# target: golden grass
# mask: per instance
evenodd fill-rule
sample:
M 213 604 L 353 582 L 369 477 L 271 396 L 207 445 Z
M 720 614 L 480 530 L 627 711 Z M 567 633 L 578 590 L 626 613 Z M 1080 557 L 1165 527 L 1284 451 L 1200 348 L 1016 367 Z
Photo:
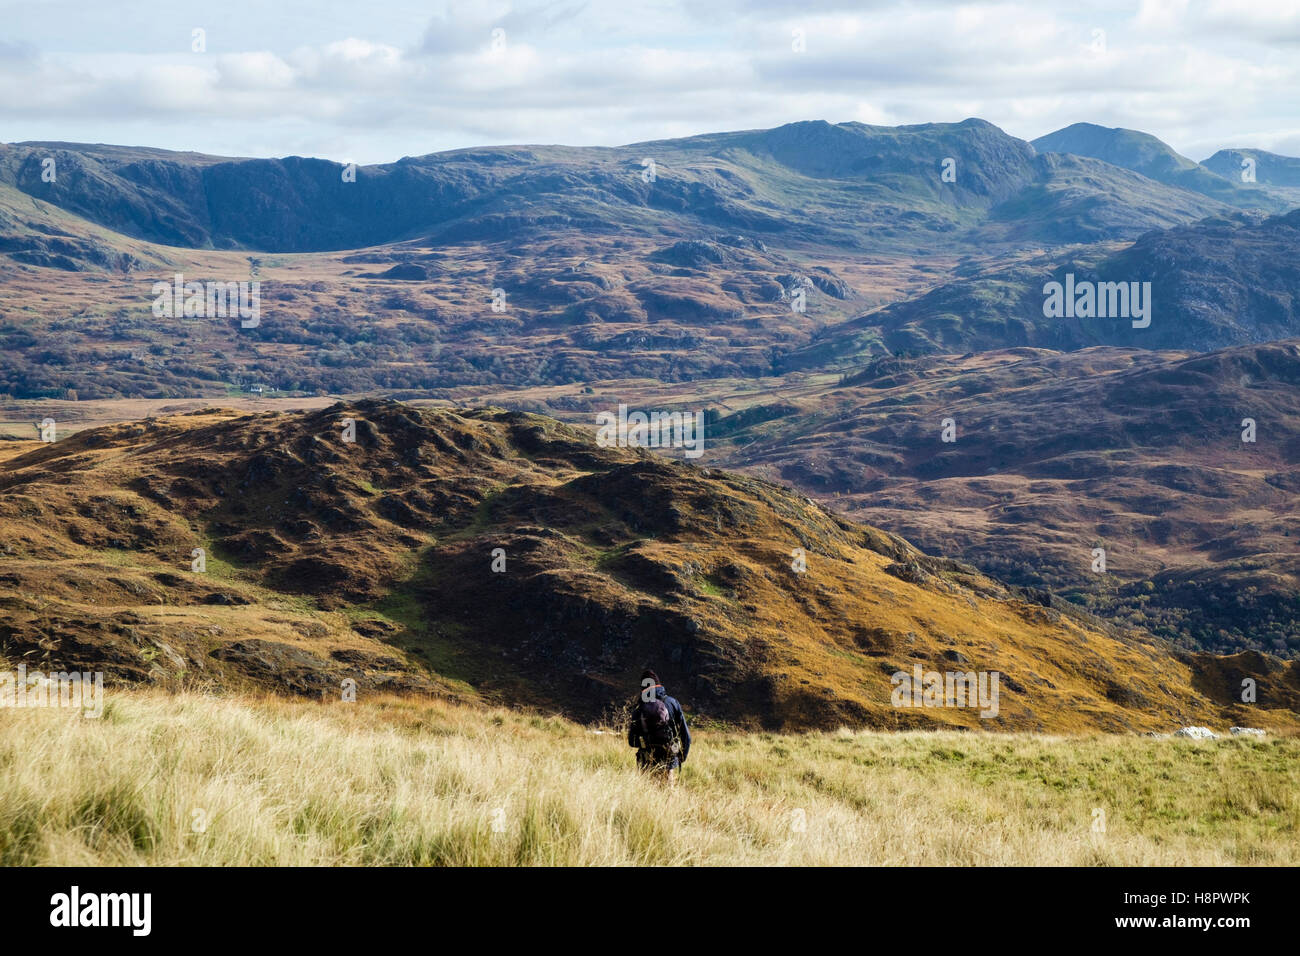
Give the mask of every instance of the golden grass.
M 11 865 L 383 865 L 885 864 L 1219 865 L 1300 863 L 1300 739 L 1194 741 L 1115 736 L 1073 738 L 991 734 L 836 732 L 791 736 L 701 731 L 679 787 L 673 792 L 638 775 L 622 736 L 553 718 L 425 700 L 384 698 L 325 705 L 294 700 L 110 690 L 105 716 L 96 721 L 62 709 L 0 709 L 0 863 Z M 1105 833 L 1094 832 L 1095 807 L 1105 811 Z

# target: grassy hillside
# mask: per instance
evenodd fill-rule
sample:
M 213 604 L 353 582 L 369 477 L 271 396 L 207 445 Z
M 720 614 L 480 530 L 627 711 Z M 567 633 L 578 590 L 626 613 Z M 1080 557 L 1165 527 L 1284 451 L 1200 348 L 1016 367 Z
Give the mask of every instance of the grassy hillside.
M 676 792 L 639 777 L 622 735 L 549 717 L 384 697 L 324 705 L 283 700 L 138 693 L 113 693 L 104 717 L 93 721 L 59 709 L 0 710 L 0 865 L 834 865 L 1297 865 L 1300 861 L 1300 740 L 1288 739 L 1198 741 L 1124 737 L 1065 738 L 943 733 L 877 734 L 841 730 L 804 736 L 740 735 L 697 728 L 695 747 Z
M 1300 205 L 1300 158 L 1282 155 L 1259 149 L 1222 149 L 1203 161 L 1202 165 L 1226 179 L 1237 183 L 1244 189 L 1252 189 L 1269 192 L 1286 202 L 1290 209 Z M 1243 182 L 1243 176 L 1248 176 L 1252 171 L 1255 178 L 1252 182 Z

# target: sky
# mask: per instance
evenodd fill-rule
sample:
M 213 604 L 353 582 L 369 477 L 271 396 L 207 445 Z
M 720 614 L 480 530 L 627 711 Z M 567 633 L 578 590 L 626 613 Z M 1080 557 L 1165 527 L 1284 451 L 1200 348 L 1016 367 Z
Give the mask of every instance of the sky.
M 254 157 L 297 155 L 368 164 L 468 146 L 531 143 L 607 146 L 815 119 L 889 125 L 983 118 L 1026 140 L 1080 121 L 1145 130 L 1197 161 L 1224 147 L 1257 147 L 1300 157 L 1300 0 L 1136 0 L 1132 2 L 949 2 L 945 0 L 799 0 L 557 0 L 432 0 L 255 0 L 0 0 L 0 142 L 47 140 L 111 143 Z

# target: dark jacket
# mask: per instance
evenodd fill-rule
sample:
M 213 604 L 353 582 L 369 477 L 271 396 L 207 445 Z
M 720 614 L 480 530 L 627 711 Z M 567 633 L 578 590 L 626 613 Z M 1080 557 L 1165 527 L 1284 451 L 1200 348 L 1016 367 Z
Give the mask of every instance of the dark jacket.
M 682 747 L 680 759 L 683 763 L 686 759 L 691 745 L 691 738 L 682 707 L 676 699 L 667 695 L 663 685 L 655 685 L 655 695 L 667 708 Z M 644 749 L 641 733 L 640 714 L 642 698 L 638 695 L 637 701 L 632 711 L 629 724 L 628 741 L 630 746 Z

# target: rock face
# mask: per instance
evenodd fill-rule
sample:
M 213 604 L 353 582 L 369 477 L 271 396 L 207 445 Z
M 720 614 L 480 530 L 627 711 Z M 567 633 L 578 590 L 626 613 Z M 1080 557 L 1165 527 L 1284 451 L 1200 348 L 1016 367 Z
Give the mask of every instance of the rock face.
M 310 413 L 242 416 L 220 410 L 85 431 L 0 463 L 0 517 L 7 549 L 0 563 L 0 656 L 48 669 L 103 669 L 109 681 L 250 683 L 328 698 L 353 680 L 359 693 L 387 689 L 472 696 L 592 717 L 628 699 L 642 667 L 653 665 L 692 712 L 754 727 L 793 728 L 855 726 L 1124 731 L 1153 729 L 1189 716 L 1226 722 L 1232 706 L 1212 699 L 1193 666 L 1158 645 L 1096 627 L 1069 605 L 1004 587 L 963 564 L 924 555 L 897 537 L 838 518 L 775 484 L 656 457 L 641 449 L 598 448 L 588 432 L 522 413 L 418 409 L 391 402 L 362 402 Z M 896 706 L 892 674 L 921 671 L 999 672 L 1001 696 L 994 719 L 963 706 Z M 1297 716 L 1276 708 L 1257 714 L 1288 727 Z
M 697 269 L 706 268 L 711 265 L 721 264 L 724 260 L 723 252 L 714 243 L 700 240 L 683 240 L 657 251 L 651 256 L 652 260 L 679 266 Z

